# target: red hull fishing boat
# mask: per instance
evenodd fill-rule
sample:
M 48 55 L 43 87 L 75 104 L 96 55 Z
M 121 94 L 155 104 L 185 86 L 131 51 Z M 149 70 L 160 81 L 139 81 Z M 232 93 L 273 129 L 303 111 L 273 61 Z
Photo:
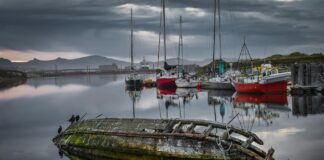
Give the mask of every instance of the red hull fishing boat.
M 248 70 L 249 67 L 243 67 L 243 77 L 237 77 L 232 83 L 235 89 L 238 93 L 262 93 L 260 94 L 267 93 L 283 93 L 287 92 L 287 80 L 289 80 L 291 76 L 291 72 L 287 72 L 279 73 L 278 69 L 270 64 L 263 64 L 259 67 L 253 67 L 252 59 L 244 39 L 244 42 L 240 53 L 239 58 L 238 64 L 240 64 L 240 60 L 242 64 L 246 63 L 247 61 L 248 60 L 243 60 L 239 59 L 243 57 L 248 57 L 251 63 L 251 68 L 252 69 Z
M 283 93 L 287 92 L 287 80 L 291 77 L 291 73 L 290 72 L 278 73 L 278 70 L 273 68 L 271 64 L 262 64 L 260 68 L 261 68 L 261 76 L 257 75 L 250 77 L 242 77 L 233 82 L 233 85 L 237 92 L 242 93 Z
M 258 83 L 244 83 L 234 82 L 233 84 L 237 92 L 246 93 L 282 93 L 287 91 L 287 81 L 281 81 L 272 83 L 265 84 L 261 84 L 257 82 Z

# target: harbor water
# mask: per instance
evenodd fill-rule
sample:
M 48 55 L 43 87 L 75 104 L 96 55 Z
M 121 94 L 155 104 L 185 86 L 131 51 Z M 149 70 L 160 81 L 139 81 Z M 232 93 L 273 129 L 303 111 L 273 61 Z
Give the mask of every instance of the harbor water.
M 304 96 L 276 95 L 243 95 L 228 91 L 187 89 L 167 90 L 158 90 L 154 88 L 144 88 L 140 90 L 130 91 L 125 88 L 125 75 L 100 75 L 96 76 L 78 76 L 28 79 L 26 83 L 0 90 L 0 159 L 9 160 L 23 159 L 28 160 L 48 159 L 46 160 L 67 159 L 67 157 L 59 155 L 58 150 L 51 140 L 57 133 L 57 129 L 61 124 L 65 129 L 69 124 L 68 119 L 73 115 L 85 115 L 85 119 L 96 118 L 94 117 L 121 118 L 188 119 L 200 119 L 228 123 L 238 112 L 239 114 L 230 124 L 256 133 L 265 143 L 262 149 L 267 150 L 271 147 L 275 149 L 274 158 L 282 160 L 303 160 L 307 159 L 318 160 L 324 158 L 324 130 L 323 126 L 324 118 L 324 97 L 320 95 Z

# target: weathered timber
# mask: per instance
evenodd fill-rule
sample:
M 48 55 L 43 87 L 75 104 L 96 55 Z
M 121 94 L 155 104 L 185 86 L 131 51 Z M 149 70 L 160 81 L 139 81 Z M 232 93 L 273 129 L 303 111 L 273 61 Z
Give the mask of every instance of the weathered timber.
M 158 119 L 128 119 L 107 118 L 103 119 L 95 119 L 78 122 L 72 124 L 63 132 L 55 137 L 53 141 L 58 147 L 68 153 L 73 154 L 79 153 L 81 154 L 88 153 L 94 156 L 103 156 L 109 158 L 109 155 L 103 154 L 105 150 L 119 152 L 121 155 L 126 154 L 131 154 L 137 156 L 142 155 L 155 156 L 167 158 L 194 159 L 238 159 L 243 156 L 250 159 L 265 160 L 267 153 L 252 145 L 252 141 L 262 145 L 264 143 L 253 133 L 225 124 L 199 120 Z M 223 129 L 228 134 L 226 139 L 223 139 L 221 135 L 213 134 L 212 129 Z M 243 141 L 231 134 L 235 133 L 247 138 L 248 145 Z M 204 131 L 195 130 L 196 127 L 206 127 Z M 229 150 L 225 153 L 221 148 L 228 148 Z

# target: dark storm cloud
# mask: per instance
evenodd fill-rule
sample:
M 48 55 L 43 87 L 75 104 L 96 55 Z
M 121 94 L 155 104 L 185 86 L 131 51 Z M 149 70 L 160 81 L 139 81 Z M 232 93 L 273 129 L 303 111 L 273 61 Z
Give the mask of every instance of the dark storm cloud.
M 157 45 L 156 35 L 159 30 L 159 14 L 161 1 L 157 0 L 77 0 L 70 1 L 59 0 L 1 0 L 0 5 L 0 48 L 23 51 L 29 50 L 44 51 L 69 51 L 118 57 L 128 57 L 129 51 L 129 8 L 133 7 L 134 13 L 135 29 L 138 33 L 135 39 L 135 50 L 138 57 L 145 56 L 155 56 Z M 235 57 L 241 45 L 243 36 L 247 36 L 248 44 L 255 56 L 266 56 L 264 52 L 271 53 L 287 53 L 298 49 L 308 52 L 322 52 L 324 47 L 323 29 L 324 12 L 322 9 L 324 2 L 320 0 L 297 1 L 289 2 L 265 0 L 228 0 L 222 2 L 222 30 L 224 45 L 224 52 L 227 57 Z M 201 52 L 206 59 L 211 55 L 212 33 L 212 22 L 213 0 L 170 0 L 165 2 L 167 7 L 167 35 L 177 36 L 179 28 L 178 17 L 182 14 L 184 21 L 183 27 L 185 37 L 184 41 L 186 54 L 190 57 L 195 58 L 201 57 L 194 53 Z M 171 56 L 175 55 L 176 41 L 169 37 L 168 44 L 168 50 Z

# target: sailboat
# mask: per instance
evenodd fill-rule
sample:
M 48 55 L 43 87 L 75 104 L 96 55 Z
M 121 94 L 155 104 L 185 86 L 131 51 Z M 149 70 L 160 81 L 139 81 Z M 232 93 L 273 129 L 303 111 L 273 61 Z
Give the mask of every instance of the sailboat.
M 177 80 L 175 82 L 177 87 L 180 88 L 196 88 L 200 86 L 200 83 L 196 80 L 190 79 L 192 78 L 188 75 L 185 75 L 183 65 L 183 61 L 180 68 L 180 53 L 182 56 L 182 62 L 183 60 L 183 47 L 182 30 L 182 18 L 180 15 L 180 28 L 178 52 L 178 65 Z M 182 72 L 181 76 L 180 77 L 180 72 Z
M 135 72 L 134 64 L 133 51 L 133 25 L 132 8 L 131 10 L 131 73 L 130 73 L 125 81 L 127 89 L 128 88 L 138 88 L 142 87 L 142 80 L 138 74 L 136 73 Z
M 232 90 L 234 90 L 234 88 L 231 83 L 231 78 L 228 74 L 224 74 L 224 62 L 222 58 L 222 50 L 221 45 L 222 47 L 221 38 L 221 26 L 220 7 L 220 0 L 215 0 L 214 3 L 214 21 L 213 40 L 213 59 L 212 63 L 213 71 L 213 77 L 211 78 L 207 81 L 201 83 L 201 88 L 210 89 Z M 215 58 L 215 52 L 216 44 L 215 46 L 216 36 L 216 9 L 218 12 L 217 11 L 218 17 L 218 23 L 219 49 L 220 59 L 218 68 L 219 70 L 219 75 L 216 75 Z
M 175 82 L 177 78 L 177 75 L 174 75 L 170 73 L 171 70 L 175 68 L 176 68 L 176 66 L 170 65 L 167 63 L 166 58 L 166 37 L 165 12 L 165 0 L 162 0 L 162 5 L 163 27 L 163 31 L 164 49 L 164 66 L 160 75 L 158 75 L 156 83 L 157 87 L 157 88 L 170 89 L 174 89 L 177 87 Z

